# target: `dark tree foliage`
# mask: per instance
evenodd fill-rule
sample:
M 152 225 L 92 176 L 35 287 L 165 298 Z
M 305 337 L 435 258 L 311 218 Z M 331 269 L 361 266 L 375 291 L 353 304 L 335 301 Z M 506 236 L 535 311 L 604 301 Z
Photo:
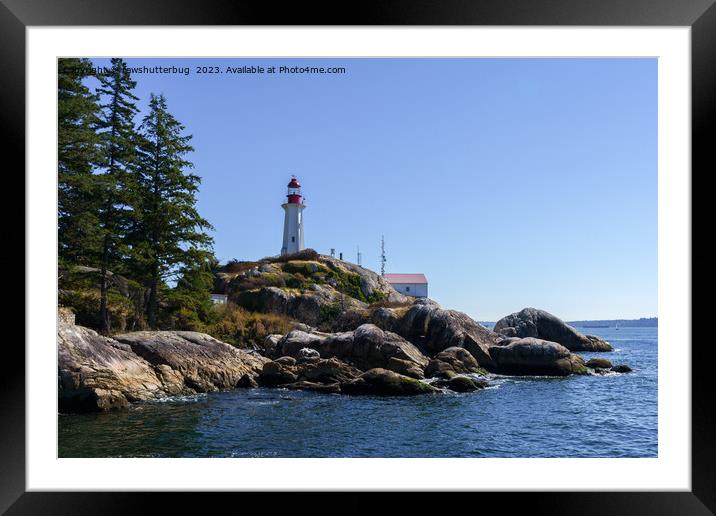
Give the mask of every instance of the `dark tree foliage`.
M 82 315 L 84 322 L 104 332 L 160 326 L 172 329 L 201 329 L 212 323 L 217 313 L 210 300 L 217 263 L 211 251 L 212 239 L 204 232 L 212 227 L 198 213 L 195 206 L 200 177 L 189 172 L 193 165 L 185 158 L 192 150 L 183 126 L 169 113 L 163 96 L 152 96 L 139 133 L 135 126 L 138 99 L 133 93 L 136 84 L 123 60 L 114 58 L 104 72 L 97 72 L 88 59 L 60 59 L 58 65 L 58 182 L 59 267 L 60 300 Z M 89 85 L 96 80 L 100 84 L 93 93 Z
M 167 293 L 167 312 L 166 316 L 169 320 L 164 322 L 163 327 L 179 327 L 195 331 L 204 331 L 207 325 L 215 321 L 217 313 L 210 298 L 214 282 L 214 276 L 219 268 L 218 261 L 212 256 L 199 263 L 188 264 L 182 267 L 176 287 Z
M 169 279 L 176 279 L 181 272 L 206 262 L 212 255 L 211 251 L 212 239 L 205 231 L 214 228 L 200 216 L 196 208 L 196 196 L 200 182 L 200 176 L 188 172 L 194 166 L 185 158 L 193 149 L 189 143 L 191 136 L 184 134 L 184 126 L 168 111 L 165 96 L 151 94 L 149 112 L 144 118 L 140 128 L 141 136 L 138 148 L 138 164 L 136 177 L 138 198 L 137 213 L 132 231 L 132 258 L 136 269 L 143 276 L 149 290 L 147 309 L 147 322 L 152 329 L 157 327 L 158 296 L 161 283 Z
M 98 133 L 101 140 L 103 159 L 101 163 L 101 173 L 96 175 L 97 192 L 99 200 L 98 213 L 101 247 L 99 263 L 101 277 L 100 296 L 100 329 L 105 332 L 110 332 L 110 321 L 107 311 L 108 271 L 119 272 L 128 251 L 125 237 L 133 218 L 132 207 L 137 204 L 134 168 L 136 160 L 137 136 L 134 123 L 134 117 L 138 111 L 135 103 L 138 99 L 132 92 L 137 83 L 131 79 L 130 73 L 122 59 L 113 58 L 108 72 L 98 75 L 100 86 L 97 90 L 103 100 Z
M 100 160 L 100 138 L 97 132 L 100 111 L 99 96 L 93 93 L 82 81 L 94 75 L 89 60 L 72 58 L 58 60 L 58 250 L 60 262 L 82 265 L 91 265 L 95 263 L 100 243 L 98 228 L 97 196 L 95 178 L 92 172 Z

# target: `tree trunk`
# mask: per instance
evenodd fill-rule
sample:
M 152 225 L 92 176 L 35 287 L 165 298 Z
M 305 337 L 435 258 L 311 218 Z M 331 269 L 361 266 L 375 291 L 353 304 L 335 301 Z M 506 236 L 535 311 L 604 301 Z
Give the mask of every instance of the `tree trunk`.
M 158 281 L 158 269 L 155 265 L 153 268 L 151 280 L 147 314 L 148 324 L 151 330 L 157 329 L 156 318 L 157 320 L 157 309 L 158 301 L 157 297 Z
M 108 310 L 107 291 L 108 293 L 107 269 L 106 264 L 107 246 L 105 243 L 101 271 L 100 296 L 100 307 L 99 314 L 100 332 L 108 335 L 111 329 L 110 324 L 110 320 Z
M 107 277 L 110 255 L 110 239 L 108 231 L 109 223 L 111 219 L 111 201 L 108 197 L 105 225 L 105 234 L 103 240 L 101 264 L 100 304 L 99 318 L 100 332 L 108 335 L 111 329 L 110 324 L 110 320 L 108 310 L 108 284 Z

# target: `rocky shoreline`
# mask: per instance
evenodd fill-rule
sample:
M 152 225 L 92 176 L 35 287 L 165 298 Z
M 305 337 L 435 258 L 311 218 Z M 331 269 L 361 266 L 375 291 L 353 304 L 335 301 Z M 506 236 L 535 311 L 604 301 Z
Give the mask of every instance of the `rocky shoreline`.
M 350 395 L 402 396 L 474 391 L 489 385 L 490 375 L 557 376 L 630 372 L 628 365 L 613 365 L 604 358 L 585 360 L 574 351 L 611 351 L 611 345 L 597 337 L 584 335 L 549 313 L 531 307 L 501 319 L 492 332 L 462 312 L 444 309 L 431 300 L 417 299 L 403 312 L 385 307 L 372 312 L 371 322 L 364 322 L 351 331 L 323 332 L 301 323 L 286 335 L 267 335 L 262 349 L 246 351 L 201 333 L 184 331 L 140 331 L 106 337 L 76 324 L 70 310 L 60 309 L 58 329 L 58 361 L 59 410 L 64 413 L 103 411 L 127 407 L 130 403 L 160 399 L 165 397 L 239 388 L 274 387 Z

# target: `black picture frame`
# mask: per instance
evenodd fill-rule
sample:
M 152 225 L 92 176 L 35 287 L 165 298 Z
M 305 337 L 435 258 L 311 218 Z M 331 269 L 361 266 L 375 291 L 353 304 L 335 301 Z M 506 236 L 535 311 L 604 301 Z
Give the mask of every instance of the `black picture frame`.
M 122 0 L 0 0 L 0 60 L 1 124 L 5 130 L 5 161 L 14 156 L 17 170 L 25 165 L 25 31 L 28 26 L 67 25 L 461 25 L 691 26 L 692 120 L 692 214 L 698 195 L 708 195 L 703 189 L 693 188 L 694 180 L 716 169 L 712 136 L 716 122 L 716 0 L 404 0 L 321 3 L 295 2 L 280 6 L 268 1 L 224 0 Z M 452 494 L 469 506 L 478 503 L 482 511 L 491 502 L 502 510 L 526 509 L 533 513 L 564 514 L 712 514 L 716 509 L 716 478 L 713 400 L 710 394 L 711 344 L 685 332 L 683 346 L 692 345 L 692 492 L 578 492 Z M 146 510 L 151 502 L 162 503 L 162 510 L 184 512 L 207 507 L 206 494 L 158 493 L 25 493 L 25 351 L 14 343 L 5 343 L 2 361 L 14 367 L 4 367 L 0 378 L 0 510 L 12 514 L 126 514 Z M 333 500 L 333 494 L 300 493 L 301 501 L 290 501 L 291 506 L 349 508 L 338 512 L 363 512 L 381 507 L 373 500 L 375 493 L 349 493 L 346 500 Z M 241 504 L 245 507 L 262 507 L 265 493 L 211 493 L 213 503 Z M 404 511 L 425 509 L 426 496 L 423 492 L 401 502 Z M 692 304 L 692 321 L 703 321 L 705 314 Z M 706 269 L 692 259 L 692 272 Z M 699 282 L 692 291 L 705 290 L 708 282 Z

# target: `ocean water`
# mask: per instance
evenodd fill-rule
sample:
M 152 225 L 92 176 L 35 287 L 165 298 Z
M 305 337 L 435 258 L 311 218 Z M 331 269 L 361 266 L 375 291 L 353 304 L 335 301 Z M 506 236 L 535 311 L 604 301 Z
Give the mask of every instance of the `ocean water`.
M 605 353 L 579 353 L 586 359 L 602 355 L 615 364 L 629 364 L 634 373 L 562 378 L 491 376 L 491 387 L 471 393 L 453 393 L 402 398 L 359 397 L 275 389 L 255 389 L 205 394 L 134 405 L 129 409 L 113 413 L 58 416 L 58 457 L 656 457 L 658 452 L 657 417 L 657 328 L 586 328 L 581 331 L 598 335 L 611 342 L 616 351 Z

